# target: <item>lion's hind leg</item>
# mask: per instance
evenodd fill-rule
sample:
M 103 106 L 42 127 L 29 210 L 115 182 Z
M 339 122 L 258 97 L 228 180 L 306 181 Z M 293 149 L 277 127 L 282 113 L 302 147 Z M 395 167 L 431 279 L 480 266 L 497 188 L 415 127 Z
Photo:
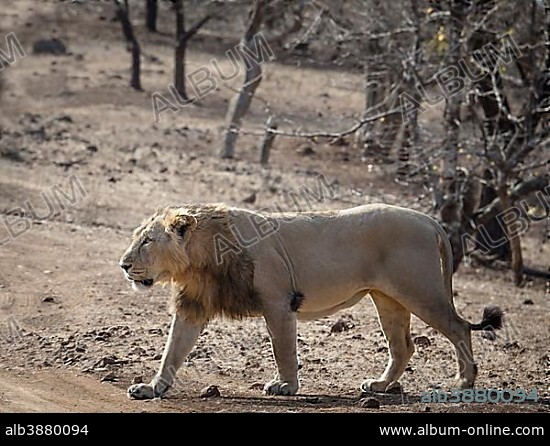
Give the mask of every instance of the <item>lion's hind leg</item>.
M 436 293 L 426 294 L 428 298 L 421 300 L 405 299 L 411 303 L 410 308 L 412 313 L 445 336 L 455 347 L 457 366 L 458 369 L 455 381 L 455 385 L 459 388 L 472 388 L 477 374 L 477 367 L 474 361 L 471 342 L 471 330 L 470 323 L 459 316 L 450 301 L 443 292 L 434 292 Z
M 389 360 L 386 368 L 380 378 L 367 380 L 362 383 L 361 388 L 364 391 L 384 392 L 394 387 L 399 386 L 398 380 L 403 373 L 414 351 L 414 347 L 410 333 L 410 325 L 411 313 L 394 299 L 378 291 L 372 291 L 371 296 L 377 310 L 381 327 L 388 343 L 389 353 Z

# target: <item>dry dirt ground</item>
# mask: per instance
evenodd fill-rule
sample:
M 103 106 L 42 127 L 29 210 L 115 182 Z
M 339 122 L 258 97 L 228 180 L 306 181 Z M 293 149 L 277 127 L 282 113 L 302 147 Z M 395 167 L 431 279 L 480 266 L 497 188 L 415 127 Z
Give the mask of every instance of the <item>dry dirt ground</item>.
M 124 391 L 134 379 L 150 380 L 158 366 L 169 323 L 166 301 L 168 291 L 160 288 L 145 294 L 133 294 L 116 263 L 129 241 L 131 230 L 161 204 L 218 201 L 254 208 L 274 207 L 291 208 L 289 197 L 304 185 L 316 188 L 318 175 L 324 174 L 335 196 L 314 205 L 318 208 L 338 208 L 379 200 L 428 210 L 429 200 L 420 189 L 393 184 L 390 167 L 362 165 L 351 145 L 314 145 L 314 154 L 300 149 L 308 142 L 278 138 L 269 169 L 257 165 L 257 137 L 245 136 L 239 140 L 237 160 L 223 161 L 217 157 L 224 114 L 232 90 L 223 86 L 196 106 L 163 115 L 158 125 L 152 119 L 150 93 L 164 90 L 171 81 L 171 55 L 169 35 L 150 36 L 138 26 L 144 52 L 143 93 L 127 88 L 129 58 L 117 23 L 112 23 L 110 4 L 20 0 L 1 10 L 2 36 L 13 30 L 29 55 L 5 70 L 0 117 L 0 241 L 0 370 L 0 412 L 27 411 L 156 412 L 250 411 L 519 412 L 550 411 L 549 325 L 548 284 L 538 279 L 516 289 L 506 274 L 465 264 L 454 277 L 456 307 L 465 318 L 477 322 L 485 304 L 499 304 L 507 314 L 507 326 L 494 341 L 475 333 L 473 343 L 480 370 L 477 385 L 481 388 L 537 389 L 541 401 L 519 404 L 428 404 L 421 401 L 421 392 L 435 388 L 449 389 L 455 370 L 452 347 L 441 335 L 415 318 L 412 325 L 414 336 L 424 336 L 403 377 L 403 394 L 374 396 L 382 403 L 378 410 L 360 407 L 360 381 L 382 373 L 388 354 L 372 303 L 366 298 L 352 309 L 331 317 L 298 325 L 302 388 L 299 396 L 288 398 L 263 396 L 259 386 L 271 378 L 275 370 L 264 321 L 256 319 L 243 322 L 213 321 L 207 328 L 177 377 L 177 383 L 164 400 L 145 402 L 128 400 Z M 350 73 L 271 62 L 257 95 L 290 120 L 295 128 L 302 124 L 312 129 L 345 128 L 362 107 L 360 78 Z M 189 56 L 190 67 L 197 67 L 220 55 L 237 40 L 208 28 L 194 40 Z M 547 268 L 550 254 L 542 223 L 534 226 L 525 240 L 525 258 L 532 267 Z M 59 36 L 69 47 L 66 56 L 36 56 L 31 53 L 33 39 Z M 264 102 L 256 100 L 246 127 L 259 130 L 266 115 Z M 215 384 L 222 390 L 220 398 L 200 399 L 200 389 Z M 347 330 L 331 333 L 332 325 L 344 319 Z M 12 210 L 18 207 L 27 208 L 21 217 Z M 253 205 L 242 202 L 255 193 Z

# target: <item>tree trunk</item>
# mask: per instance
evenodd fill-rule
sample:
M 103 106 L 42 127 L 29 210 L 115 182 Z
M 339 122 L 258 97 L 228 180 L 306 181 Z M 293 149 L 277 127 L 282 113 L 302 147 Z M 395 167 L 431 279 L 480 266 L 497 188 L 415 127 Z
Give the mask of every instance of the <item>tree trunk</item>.
M 523 282 L 523 263 L 520 234 L 519 233 L 515 234 L 511 231 L 510 226 L 501 220 L 501 221 L 505 228 L 508 241 L 510 245 L 511 255 L 511 267 L 515 285 L 520 286 Z M 506 182 L 502 182 L 499 187 L 497 192 L 501 204 L 504 209 L 512 209 L 512 202 L 509 196 Z
M 367 118 L 369 114 L 379 111 L 376 107 L 380 107 L 384 96 L 384 91 L 387 83 L 387 72 L 384 70 L 381 71 L 378 65 L 369 61 L 365 63 L 365 111 L 362 118 Z M 375 156 L 380 153 L 379 148 L 376 144 L 375 129 L 376 125 L 376 121 L 372 121 L 365 124 L 359 134 L 360 138 L 361 149 L 363 157 Z M 369 47 L 377 47 L 376 43 L 372 43 Z
M 421 46 L 420 25 L 420 8 L 418 4 L 418 0 L 410 0 L 412 19 L 415 29 L 413 40 L 407 59 L 403 73 L 403 84 L 404 90 L 410 94 L 418 104 L 422 101 L 418 89 L 416 88 L 417 78 L 416 74 L 419 66 Z M 402 182 L 406 182 L 410 172 L 411 150 L 417 145 L 418 139 L 418 109 L 414 108 L 407 116 L 407 120 L 403 124 L 403 131 L 398 152 L 398 158 L 397 179 Z
M 132 73 L 131 77 L 130 86 L 135 89 L 141 91 L 142 89 L 140 79 L 140 47 L 138 42 L 134 37 L 131 42 L 132 58 Z
M 239 47 L 240 56 L 244 63 L 246 59 L 245 68 L 246 72 L 244 82 L 239 92 L 230 103 L 226 117 L 227 127 L 221 152 L 221 158 L 233 158 L 235 146 L 236 142 L 243 118 L 250 106 L 253 96 L 261 81 L 262 70 L 259 62 L 245 54 L 246 49 L 249 53 L 253 51 L 254 36 L 258 33 L 263 19 L 263 10 L 265 6 L 265 0 L 255 0 L 250 15 L 246 31 Z
M 461 126 L 460 117 L 460 110 L 463 98 L 463 92 L 459 91 L 446 98 L 445 119 L 446 137 L 443 149 L 443 155 L 441 163 L 440 192 L 442 198 L 440 212 L 441 220 L 447 232 L 453 248 L 454 265 L 458 266 L 464 254 L 461 241 L 462 225 L 459 183 L 457 179 L 457 171 L 458 149 Z M 449 66 L 457 66 L 462 56 L 461 36 L 464 24 L 464 3 L 460 0 L 450 0 L 449 45 L 448 62 Z
M 262 143 L 260 149 L 260 164 L 264 166 L 268 164 L 270 155 L 270 151 L 276 136 L 271 130 L 277 130 L 277 125 L 273 116 L 269 116 L 269 117 L 266 123 L 266 129 Z
M 146 26 L 149 31 L 153 32 L 157 32 L 156 24 L 157 20 L 158 4 L 157 0 L 146 0 Z
M 184 13 L 183 0 L 176 0 L 175 4 L 176 22 L 176 44 L 174 56 L 174 84 L 175 88 L 183 100 L 188 100 L 185 87 L 185 64 L 184 64 L 187 41 L 185 37 Z
M 185 83 L 185 57 L 187 45 L 190 38 L 211 18 L 207 15 L 198 21 L 187 31 L 185 29 L 185 18 L 183 0 L 175 0 L 176 24 L 176 43 L 174 55 L 174 87 L 183 100 L 188 100 Z
M 121 24 L 124 36 L 128 43 L 130 44 L 132 57 L 132 65 L 130 86 L 135 89 L 141 91 L 142 89 L 140 81 L 140 46 L 135 36 L 131 22 L 129 18 L 129 10 L 126 2 L 124 7 L 120 0 L 113 0 L 116 10 L 116 14 Z

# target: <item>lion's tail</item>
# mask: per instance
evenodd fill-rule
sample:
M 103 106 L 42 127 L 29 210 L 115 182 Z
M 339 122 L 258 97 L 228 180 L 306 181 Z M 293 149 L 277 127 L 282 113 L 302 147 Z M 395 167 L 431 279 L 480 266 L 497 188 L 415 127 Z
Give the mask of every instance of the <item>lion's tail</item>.
M 452 278 L 453 272 L 452 268 L 453 262 L 453 256 L 451 244 L 445 231 L 439 224 L 435 224 L 438 232 L 439 249 L 442 267 L 442 272 L 445 283 L 445 289 L 449 297 L 451 303 L 454 307 L 452 287 Z M 504 320 L 504 314 L 501 308 L 497 306 L 487 306 L 484 309 L 481 323 L 475 324 L 470 324 L 471 331 L 472 330 L 494 331 L 502 328 Z
M 476 330 L 493 331 L 502 328 L 504 319 L 504 314 L 500 307 L 496 306 L 488 306 L 484 308 L 482 320 L 479 324 L 470 324 L 471 330 Z

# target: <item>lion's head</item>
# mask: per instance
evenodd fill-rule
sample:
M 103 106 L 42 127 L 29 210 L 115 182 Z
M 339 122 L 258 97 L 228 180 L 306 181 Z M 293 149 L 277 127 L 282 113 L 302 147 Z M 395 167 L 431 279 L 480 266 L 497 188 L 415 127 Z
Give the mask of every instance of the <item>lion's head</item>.
M 215 250 L 215 237 L 220 234 L 235 247 L 237 242 L 230 229 L 231 221 L 231 211 L 223 204 L 197 204 L 178 207 L 169 207 L 159 210 L 134 231 L 132 243 L 121 258 L 119 263 L 135 291 L 146 289 L 157 283 L 171 283 L 173 287 L 172 309 L 186 319 L 203 322 L 217 315 L 223 315 L 233 318 L 238 318 L 259 313 L 260 302 L 253 286 L 254 265 L 251 259 L 244 250 L 235 250 L 224 256 L 222 262 L 218 261 Z
M 156 212 L 153 216 L 146 220 L 134 231 L 131 244 L 121 258 L 119 264 L 123 268 L 126 278 L 132 282 L 132 287 L 136 290 L 146 289 L 157 283 L 164 283 L 168 282 L 184 273 L 189 264 L 189 259 L 187 247 L 191 233 L 197 226 L 197 219 L 184 208 L 165 208 Z

